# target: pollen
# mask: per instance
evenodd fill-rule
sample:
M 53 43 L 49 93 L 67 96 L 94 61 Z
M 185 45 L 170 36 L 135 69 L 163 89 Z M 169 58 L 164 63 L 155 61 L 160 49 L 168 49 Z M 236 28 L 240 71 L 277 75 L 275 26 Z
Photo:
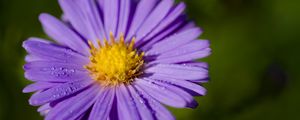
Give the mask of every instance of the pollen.
M 144 57 L 144 52 L 140 52 L 135 49 L 134 46 L 135 42 L 135 38 L 133 38 L 129 43 L 125 42 L 123 33 L 119 39 L 115 39 L 111 32 L 109 40 L 104 39 L 101 44 L 100 40 L 98 40 L 98 45 L 97 49 L 90 41 L 89 43 L 91 56 L 90 57 L 90 63 L 84 67 L 89 71 L 92 78 L 101 84 L 105 86 L 115 86 L 121 84 L 129 84 L 133 82 L 135 78 L 142 74 L 142 68 L 144 64 L 143 55 Z

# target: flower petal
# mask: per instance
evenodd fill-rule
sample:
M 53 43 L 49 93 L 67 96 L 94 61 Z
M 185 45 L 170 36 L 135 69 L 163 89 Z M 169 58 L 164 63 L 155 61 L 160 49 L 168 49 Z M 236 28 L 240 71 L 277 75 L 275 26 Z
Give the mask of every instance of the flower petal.
M 34 61 L 54 61 L 67 63 L 71 63 L 84 65 L 88 63 L 89 61 L 88 57 L 85 57 L 76 52 L 69 48 L 64 47 L 57 45 L 54 44 L 42 39 L 38 38 L 29 38 L 29 39 L 23 42 L 23 46 L 30 55 L 27 58 L 26 56 L 26 60 L 27 62 Z
M 90 85 L 91 85 L 91 81 L 82 80 L 80 81 L 74 81 L 63 84 L 56 87 L 51 88 L 45 91 L 41 92 L 37 94 L 32 95 L 29 101 L 31 105 L 35 105 L 34 106 L 38 105 L 42 105 L 46 103 L 54 101 L 65 97 L 73 94 L 85 88 Z
M 91 38 L 90 35 L 91 30 L 92 30 L 89 25 L 87 19 L 82 11 L 82 8 L 81 8 L 75 3 L 79 1 L 75 0 L 59 0 L 59 3 L 64 13 L 65 18 L 67 18 L 71 24 L 80 35 L 84 37 L 87 41 L 88 40 Z M 84 8 L 87 9 L 89 8 Z
M 28 55 L 25 56 L 25 61 L 28 62 L 41 61 L 42 61 L 42 59 L 36 56 L 28 54 Z
M 145 51 L 147 51 L 152 48 L 152 46 L 158 42 L 159 41 L 163 40 L 177 32 L 179 28 L 184 27 L 182 26 L 186 25 L 185 17 L 183 16 L 179 18 L 173 23 L 171 23 L 173 24 L 158 34 L 149 39 L 147 39 L 143 40 L 148 42 L 140 42 L 140 44 L 135 45 L 142 50 Z
M 140 116 L 142 120 L 153 120 L 155 119 L 153 114 L 152 113 L 150 106 L 146 104 L 148 103 L 146 103 L 147 101 L 143 98 L 141 97 L 133 87 L 129 85 L 130 86 L 127 86 L 129 90 L 136 105 Z
M 184 44 L 188 43 L 193 40 L 194 40 L 198 37 L 199 37 L 202 32 L 199 28 L 193 28 L 171 36 L 170 37 L 158 42 L 152 46 L 152 48 L 146 53 L 155 53 L 157 54 L 165 52 L 176 48 Z
M 191 61 L 205 57 L 211 54 L 211 50 L 209 47 L 210 44 L 209 41 L 205 40 L 194 40 L 185 45 L 182 46 L 169 51 L 163 52 L 165 53 L 155 52 L 148 52 L 146 53 L 147 59 L 153 61 L 149 63 L 178 63 Z
M 197 24 L 196 26 L 195 22 L 191 21 L 187 21 L 189 22 L 177 31 L 180 32 L 182 32 L 190 29 L 197 28 Z
M 144 21 L 151 12 L 155 7 L 156 3 L 157 5 L 158 0 L 140 0 L 137 6 L 134 14 L 133 19 L 130 26 L 129 25 L 129 30 L 127 36 L 126 35 L 126 40 L 128 40 L 132 38 L 136 33 L 138 29 L 142 25 Z
M 47 115 L 52 108 L 53 107 L 49 104 L 51 103 L 46 103 L 48 104 L 45 104 L 39 107 L 37 111 L 40 112 L 40 115 L 45 116 Z
M 84 55 L 89 55 L 89 48 L 88 46 L 83 39 L 82 39 L 73 31 L 65 25 L 65 24 L 58 20 L 54 17 L 48 14 L 44 14 L 46 13 L 42 14 L 41 14 L 39 18 L 41 22 L 46 33 L 52 38 L 58 42 L 64 45 L 66 45 L 76 51 Z
M 206 49 L 199 51 L 198 51 L 184 55 L 177 56 L 166 58 L 159 58 L 154 60 L 154 61 L 148 63 L 150 64 L 165 63 L 165 64 L 178 63 L 188 62 L 203 58 L 204 58 L 210 55 L 211 54 L 211 50 L 210 48 L 206 48 Z
M 119 15 L 118 26 L 117 37 L 118 39 L 121 33 L 126 34 L 127 32 L 127 26 L 131 25 L 129 24 L 129 20 L 131 19 L 129 19 L 131 11 L 132 0 L 120 0 Z
M 87 19 L 84 19 L 85 23 L 86 27 L 89 31 L 88 34 L 89 35 L 88 40 L 91 40 L 95 46 L 96 44 L 97 46 L 97 40 L 103 40 L 103 39 L 108 37 L 107 35 L 106 37 L 106 32 L 105 32 L 103 23 L 101 18 L 99 8 L 98 10 L 97 4 L 95 0 L 79 0 L 75 1 L 80 9 L 79 13 L 77 14 L 82 14 Z M 69 0 L 69 2 L 74 2 L 74 0 Z M 80 24 L 84 24 L 84 23 L 80 23 Z M 75 4 L 74 6 L 76 6 Z
M 151 79 L 161 82 L 170 84 L 176 86 L 186 89 L 190 90 L 196 93 L 201 96 L 206 95 L 206 89 L 203 87 L 197 84 L 193 83 L 192 82 L 178 79 L 169 78 L 159 75 L 154 74 L 154 75 L 148 77 Z
M 106 32 L 108 33 L 112 32 L 115 37 L 117 33 L 118 20 L 119 18 L 118 19 L 119 9 L 119 2 L 121 1 L 117 0 L 103 0 L 104 4 L 103 8 L 104 20 L 104 24 Z
M 115 91 L 113 89 L 103 88 L 100 92 L 96 102 L 95 103 L 92 109 L 91 113 L 89 117 L 89 120 L 94 120 L 98 119 L 105 120 L 109 117 L 110 111 L 112 107 L 113 102 L 115 94 Z
M 182 13 L 185 9 L 185 4 L 181 2 L 180 4 L 175 7 L 171 10 L 170 11 L 166 17 L 159 23 L 159 25 L 153 29 L 154 30 L 150 32 L 150 33 L 146 35 L 146 37 L 141 40 L 144 42 L 152 38 L 156 35 L 162 32 L 170 25 L 175 22 L 175 20 L 179 18 Z
M 151 83 L 155 84 L 171 91 L 175 93 L 184 99 L 186 103 L 186 106 L 184 107 L 192 108 L 196 108 L 198 105 L 197 100 L 196 102 L 192 95 L 188 93 L 188 92 L 184 90 L 179 88 L 179 87 L 174 84 L 171 84 L 168 82 L 161 81 L 147 78 L 142 78 L 145 80 Z
M 24 65 L 25 73 L 25 77 L 30 80 L 34 81 L 38 81 L 57 82 L 64 82 L 87 79 L 88 81 L 90 78 L 89 74 L 86 69 L 83 68 L 83 66 L 74 64 L 61 63 L 57 62 L 51 62 L 37 61 L 35 62 L 31 62 Z
M 183 108 L 187 107 L 189 103 L 180 95 L 163 86 L 158 85 L 153 82 L 148 82 L 147 80 L 143 79 L 136 79 L 135 84 L 142 89 L 151 96 L 158 101 L 159 101 L 167 105 L 178 108 Z
M 154 116 L 156 119 L 169 120 L 175 120 L 174 116 L 162 105 L 156 100 L 151 97 L 146 91 L 142 89 L 137 85 L 135 83 L 134 87 L 135 87 L 138 94 L 143 98 L 144 98 L 145 102 L 149 105 L 149 108 L 151 108 L 151 111 Z
M 50 111 L 46 117 L 46 120 L 64 120 L 68 119 L 73 120 L 79 117 L 83 117 L 81 115 L 85 113 L 95 102 L 98 95 L 99 89 L 100 89 L 98 85 L 94 85 L 72 97 L 67 99 L 66 100 L 59 103 Z
M 201 67 L 207 69 L 208 69 L 209 66 L 208 63 L 202 62 L 185 62 L 180 64 L 190 66 Z
M 31 84 L 27 86 L 23 89 L 23 93 L 28 93 L 38 91 L 47 89 L 55 86 L 60 84 L 62 83 L 56 83 L 42 82 L 37 82 L 32 84 Z
M 132 97 L 128 91 L 128 90 L 124 85 L 120 85 L 116 90 L 117 103 L 118 111 L 119 118 L 122 118 L 124 120 L 140 120 L 139 113 L 138 114 L 136 103 L 134 102 Z
M 165 17 L 168 13 L 172 7 L 174 3 L 174 0 L 163 0 L 163 2 L 162 0 L 145 20 L 144 22 L 138 30 L 136 34 L 137 41 L 144 37 L 160 23 Z
M 147 56 L 152 56 L 150 55 L 154 56 L 157 55 L 156 59 L 167 58 L 174 57 L 182 55 L 186 55 L 187 54 L 192 53 L 203 50 L 207 48 L 209 48 L 209 41 L 205 40 L 196 40 L 189 42 L 189 43 L 176 48 L 169 51 L 167 51 L 163 53 L 153 52 L 155 53 L 151 52 L 147 52 L 146 55 Z
M 156 74 L 168 77 L 169 78 L 179 79 L 188 80 L 195 80 L 204 79 L 208 77 L 208 70 L 205 69 L 200 67 L 187 66 L 175 64 L 159 64 L 150 67 L 145 70 L 145 73 L 152 74 Z

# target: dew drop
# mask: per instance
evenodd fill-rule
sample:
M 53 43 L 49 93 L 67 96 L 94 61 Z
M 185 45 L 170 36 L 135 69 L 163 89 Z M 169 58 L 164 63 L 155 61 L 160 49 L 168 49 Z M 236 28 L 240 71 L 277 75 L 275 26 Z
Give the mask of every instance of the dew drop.
M 142 99 L 139 99 L 139 101 L 142 105 L 143 104 L 146 102 Z
M 75 73 L 75 69 L 71 69 L 70 71 L 71 73 Z
M 60 67 L 59 70 L 63 70 L 65 68 Z
M 53 99 L 57 98 L 58 96 L 54 94 L 53 96 L 52 94 Z
M 54 71 L 55 69 L 55 67 L 51 67 L 50 70 Z
M 68 112 L 69 114 L 73 114 L 74 111 L 73 110 L 69 110 Z

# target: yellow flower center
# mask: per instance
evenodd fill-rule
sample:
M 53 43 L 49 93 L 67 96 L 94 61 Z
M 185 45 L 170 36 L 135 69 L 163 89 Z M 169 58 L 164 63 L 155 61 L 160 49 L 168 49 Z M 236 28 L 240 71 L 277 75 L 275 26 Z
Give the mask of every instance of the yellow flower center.
M 90 63 L 84 67 L 88 69 L 93 79 L 105 86 L 114 86 L 122 83 L 126 84 L 130 84 L 134 79 L 142 73 L 141 70 L 145 61 L 143 59 L 144 53 L 139 53 L 134 47 L 135 42 L 135 38 L 132 39 L 130 43 L 126 43 L 124 40 L 124 36 L 122 34 L 119 40 L 115 40 L 114 36 L 110 33 L 110 40 L 108 41 L 104 39 L 104 44 L 101 44 L 100 40 L 99 42 L 98 40 L 98 46 L 100 47 L 96 48 L 90 41 L 89 43 L 91 50 Z

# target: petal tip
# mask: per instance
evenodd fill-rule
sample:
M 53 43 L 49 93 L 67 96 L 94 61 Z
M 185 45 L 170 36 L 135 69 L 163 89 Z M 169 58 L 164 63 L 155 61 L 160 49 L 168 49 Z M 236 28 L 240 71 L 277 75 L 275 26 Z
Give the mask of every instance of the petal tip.
M 48 13 L 41 13 L 39 16 L 39 20 L 42 21 L 46 19 L 50 16 Z
M 25 87 L 22 91 L 22 93 L 29 93 L 27 89 Z

